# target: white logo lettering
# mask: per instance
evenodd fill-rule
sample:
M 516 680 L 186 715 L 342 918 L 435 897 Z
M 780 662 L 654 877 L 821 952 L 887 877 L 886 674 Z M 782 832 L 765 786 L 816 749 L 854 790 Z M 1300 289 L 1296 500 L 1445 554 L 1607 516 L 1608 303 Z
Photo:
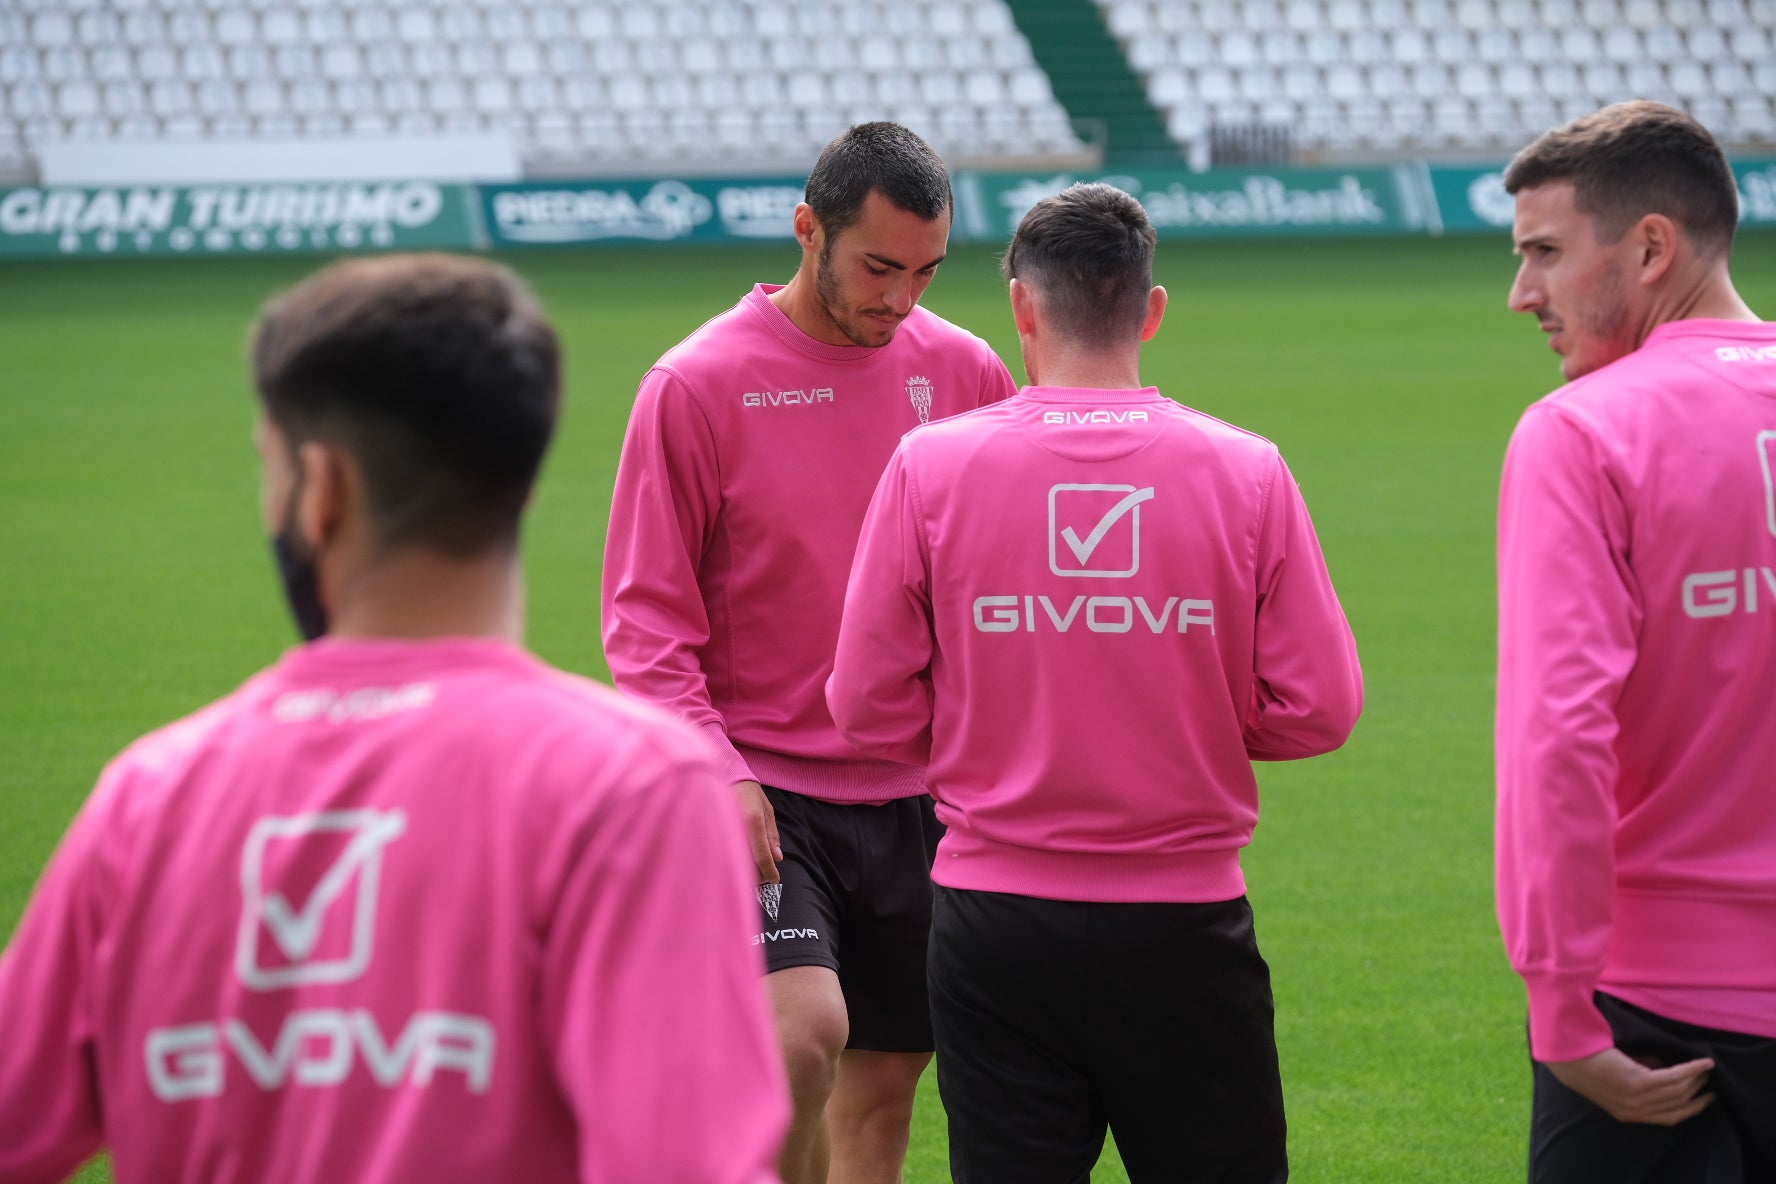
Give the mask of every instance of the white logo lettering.
M 1759 612 L 1759 583 L 1772 597 L 1776 597 L 1776 570 L 1769 567 L 1748 567 L 1743 569 L 1693 573 L 1685 577 L 1682 587 L 1684 613 L 1689 617 L 1699 619 L 1726 616 L 1742 610 L 1749 615 Z
M 1039 622 L 1046 621 L 1056 633 L 1066 634 L 1082 619 L 1086 630 L 1096 633 L 1131 633 L 1138 618 L 1152 635 L 1165 633 L 1176 609 L 1176 633 L 1187 634 L 1192 626 L 1206 626 L 1209 633 L 1214 634 L 1214 608 L 1212 600 L 1169 597 L 1156 607 L 1143 597 L 1094 596 L 1076 595 L 1062 610 L 1046 595 L 991 595 L 977 597 L 972 604 L 976 631 L 988 633 L 1037 632 Z
M 562 243 L 626 237 L 661 241 L 687 237 L 714 215 L 714 202 L 678 180 L 661 180 L 638 198 L 627 188 L 590 188 L 547 190 L 501 190 L 492 197 L 493 221 L 504 238 L 527 243 Z
M 400 836 L 407 822 L 401 811 L 349 810 L 260 819 L 248 834 L 242 857 L 243 910 L 236 952 L 236 971 L 243 984 L 260 991 L 308 983 L 352 981 L 367 969 L 372 949 L 377 889 L 384 848 Z M 313 843 L 321 834 L 350 836 L 298 908 L 282 892 L 269 890 L 266 866 L 268 851 Z M 353 895 L 349 911 L 349 936 L 344 949 L 316 957 L 330 906 Z M 357 892 L 347 894 L 355 879 Z M 283 863 L 295 864 L 293 853 Z
M 144 1048 L 151 1091 L 164 1102 L 218 1096 L 223 1092 L 228 1051 L 258 1086 L 271 1092 L 288 1086 L 325 1087 L 343 1083 L 360 1059 L 378 1085 L 391 1089 L 406 1080 L 419 1087 L 430 1086 L 439 1070 L 460 1072 L 471 1093 L 484 1094 L 490 1085 L 496 1044 L 494 1028 L 484 1018 L 441 1012 L 416 1012 L 392 1042 L 386 1040 L 373 1015 L 365 1010 L 314 1009 L 289 1013 L 268 1048 L 239 1020 L 150 1030 Z
M 147 1071 L 152 1092 L 163 1101 L 178 1101 L 191 1098 L 217 1096 L 222 1092 L 224 1068 L 213 1024 L 193 1024 L 149 1031 L 145 1044 Z
M 1086 412 L 1076 411 L 1052 411 L 1044 413 L 1043 420 L 1044 424 L 1065 425 L 1105 425 L 1142 422 L 1149 422 L 1150 416 L 1146 410 L 1100 410 Z
M 1714 352 L 1718 360 L 1731 363 L 1742 362 L 1763 363 L 1776 362 L 1776 345 L 1759 347 L 1751 346 L 1719 346 Z
M 372 720 L 403 712 L 428 707 L 436 698 L 436 687 L 429 683 L 418 683 L 395 688 L 364 687 L 342 692 L 329 688 L 286 692 L 275 701 L 272 708 L 272 718 L 283 723 L 296 723 L 319 719 L 335 723 L 359 720 Z
M 753 936 L 750 944 L 757 945 L 784 940 L 807 939 L 818 939 L 819 935 L 817 930 L 812 928 L 786 928 L 779 930 L 767 930 Z
M 1776 430 L 1760 432 L 1755 440 L 1765 487 L 1766 503 L 1766 520 L 1772 535 L 1776 535 Z
M 1136 574 L 1140 561 L 1140 505 L 1155 498 L 1154 487 L 1139 489 L 1131 485 L 1085 484 L 1058 484 L 1050 488 L 1048 499 L 1049 518 L 1048 541 L 1050 571 L 1057 575 L 1072 577 L 1124 577 Z M 1110 547 L 1105 546 L 1106 540 L 1124 518 L 1130 525 Z M 1071 560 L 1062 555 L 1060 544 L 1064 541 Z M 1077 530 L 1080 525 L 1087 527 L 1083 538 Z
M 797 405 L 810 406 L 820 403 L 835 403 L 834 388 L 822 387 L 805 390 L 800 389 L 784 391 L 746 392 L 742 396 L 743 406 L 750 407 Z

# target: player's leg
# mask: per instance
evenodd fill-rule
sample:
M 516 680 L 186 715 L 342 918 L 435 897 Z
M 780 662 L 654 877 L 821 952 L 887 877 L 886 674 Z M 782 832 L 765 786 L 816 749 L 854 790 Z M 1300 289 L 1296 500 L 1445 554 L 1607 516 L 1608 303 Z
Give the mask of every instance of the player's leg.
M 837 1081 L 825 1110 L 832 1154 L 829 1184 L 899 1184 L 908 1145 L 916 1090 L 922 1073 L 931 1060 L 931 1053 L 899 1053 L 847 1048 L 840 1057 Z
M 835 1085 L 840 1054 L 847 1037 L 846 1012 L 836 973 L 825 966 L 800 966 L 770 973 L 767 980 L 790 1085 L 793 1116 L 779 1164 L 784 1184 L 827 1184 L 830 1154 L 824 1112 Z
M 1257 948 L 1249 905 L 1242 899 L 1208 904 L 1092 904 L 1091 940 L 1081 954 L 1097 971 L 1090 1044 L 1094 1077 L 1104 1098 L 1110 1126 L 1131 1181 L 1140 1184 L 1179 1180 L 1211 1180 L 1223 1184 L 1281 1184 L 1288 1176 L 1284 1109 L 1274 1032 L 1274 1010 L 1268 969 Z
M 831 849 L 848 841 L 847 836 L 829 834 L 827 815 L 835 808 L 767 786 L 765 791 L 775 813 L 784 857 L 779 867 L 781 885 L 759 887 L 760 931 L 756 940 L 764 947 L 769 991 L 789 1080 L 793 1111 L 779 1170 L 786 1184 L 825 1184 L 828 1178 L 829 1147 L 824 1112 L 837 1078 L 839 1059 L 849 1034 L 847 1009 L 837 973 L 840 900 L 845 891 L 844 877 L 834 862 L 849 855 Z
M 853 834 L 855 890 L 847 899 L 840 973 L 851 1033 L 827 1116 L 832 1149 L 831 1184 L 897 1184 L 908 1145 L 916 1088 L 933 1046 L 924 974 L 931 905 L 930 862 L 941 833 L 928 798 L 922 795 L 878 806 L 839 807 Z
M 1710 1084 L 1718 1100 L 1700 1114 L 1674 1127 L 1621 1122 L 1559 1082 L 1544 1065 L 1534 1064 L 1528 1179 L 1535 1184 L 1735 1184 L 1761 1178 L 1748 1172 L 1746 1141 L 1733 1122 L 1734 1073 L 1722 1073 L 1721 1063 L 1732 1064 L 1731 1054 L 1702 1037 L 1709 1031 L 1671 1021 L 1600 993 L 1596 1001 L 1612 1029 L 1618 1047 L 1630 1055 L 1675 1064 L 1702 1056 L 1715 1056 L 1718 1064 Z M 1754 1125 L 1767 1128 L 1768 1118 L 1760 1116 Z
M 1078 1032 L 1080 1016 L 1103 1005 L 1090 994 L 1083 957 L 1087 906 L 999 894 L 936 889 L 929 964 L 931 1010 L 937 1045 L 937 1076 L 949 1127 L 951 1174 L 956 1184 L 1086 1184 L 1102 1149 L 1106 1129 L 1104 1112 L 1085 1065 Z

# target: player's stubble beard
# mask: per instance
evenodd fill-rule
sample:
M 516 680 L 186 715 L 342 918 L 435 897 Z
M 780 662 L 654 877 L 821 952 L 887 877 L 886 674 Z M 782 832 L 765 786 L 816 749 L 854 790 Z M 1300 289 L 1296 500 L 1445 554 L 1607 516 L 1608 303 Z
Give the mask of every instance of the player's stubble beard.
M 854 345 L 865 347 L 880 347 L 892 341 L 896 329 L 889 329 L 885 338 L 879 341 L 871 339 L 846 312 L 846 292 L 833 269 L 831 260 L 833 243 L 830 239 L 823 245 L 818 261 L 816 275 L 816 293 L 823 312 L 830 324 Z M 862 309 L 859 314 L 868 315 L 896 316 L 886 307 L 878 309 Z
M 315 550 L 309 542 L 301 538 L 296 523 L 296 509 L 301 490 L 301 479 L 299 476 L 289 500 L 284 521 L 271 541 L 272 548 L 285 598 L 304 642 L 314 641 L 326 633 L 328 627 L 327 614 L 319 596 L 318 571 Z
M 1582 303 L 1577 303 L 1570 321 L 1556 317 L 1563 328 L 1576 331 L 1582 341 L 1587 341 L 1595 347 L 1597 356 L 1580 358 L 1575 349 L 1562 358 L 1562 375 L 1569 382 L 1603 367 L 1633 351 L 1637 346 L 1630 336 L 1630 310 L 1625 298 L 1620 264 L 1612 262 L 1599 276 L 1593 293 Z M 1577 369 L 1568 373 L 1568 361 Z

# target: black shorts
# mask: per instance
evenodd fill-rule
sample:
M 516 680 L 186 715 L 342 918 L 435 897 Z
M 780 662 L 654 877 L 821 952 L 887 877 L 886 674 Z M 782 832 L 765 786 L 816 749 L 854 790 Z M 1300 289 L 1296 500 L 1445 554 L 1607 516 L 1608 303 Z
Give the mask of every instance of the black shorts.
M 1245 898 L 1210 904 L 1068 902 L 937 887 L 929 971 L 940 1092 L 949 1120 L 951 1171 L 956 1184 L 1087 1184 L 1109 1128 L 1134 1184 L 1191 1180 L 1233 1184 L 1277 1184 L 1288 1177 L 1285 1125 L 1269 974 L 1255 941 L 1251 910 Z
M 800 966 L 825 966 L 837 972 L 850 1021 L 847 1048 L 889 1052 L 930 1052 L 933 1047 L 926 993 L 926 953 L 931 913 L 930 870 L 942 832 L 929 797 L 921 795 L 876 805 L 838 805 L 767 786 L 764 791 L 774 811 L 783 853 L 780 892 L 760 885 L 761 931 L 755 940 L 764 947 L 767 969 L 773 972 Z
M 1536 1184 L 1755 1184 L 1776 1180 L 1776 1040 L 1698 1026 L 1660 1016 L 1600 992 L 1594 998 L 1612 1030 L 1618 1048 L 1632 1056 L 1653 1056 L 1670 1065 L 1706 1056 L 1716 1061 L 1707 1088 L 1717 1099 L 1697 1116 L 1673 1127 L 1621 1122 L 1559 1082 L 1545 1065 L 1534 1064 L 1529 1179 Z

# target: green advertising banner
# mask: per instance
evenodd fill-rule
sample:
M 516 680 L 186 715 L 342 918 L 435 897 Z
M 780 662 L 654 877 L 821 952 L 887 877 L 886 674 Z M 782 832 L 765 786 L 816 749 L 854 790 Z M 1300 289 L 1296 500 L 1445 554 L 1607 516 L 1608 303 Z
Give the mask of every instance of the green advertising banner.
M 1215 170 L 1199 173 L 1180 168 L 1044 175 L 975 173 L 957 176 L 958 229 L 971 238 L 999 242 L 1008 241 L 1022 217 L 1037 202 L 1083 180 L 1113 184 L 1139 198 L 1161 237 L 1223 237 L 1301 234 L 1386 233 L 1421 229 L 1427 224 L 1421 183 L 1409 168 Z
M 1432 226 L 1440 232 L 1508 232 L 1514 219 L 1515 199 L 1504 190 L 1502 164 L 1486 166 L 1428 166 L 1431 188 L 1435 195 L 1439 221 Z M 1733 168 L 1740 192 L 1741 225 L 1747 227 L 1776 225 L 1776 160 L 1733 161 Z
M 1742 227 L 1776 225 L 1776 160 L 1736 161 L 1733 166 L 1740 193 Z
M 656 243 L 791 242 L 793 210 L 803 197 L 802 178 L 589 179 L 475 186 L 414 181 L 176 186 L 59 187 L 0 189 L 0 259 L 132 255 L 209 255 Z M 1163 238 L 1376 233 L 1509 233 L 1515 203 L 1502 187 L 1502 165 L 1409 164 L 1341 169 L 1064 171 L 1052 174 L 961 172 L 955 175 L 955 241 L 1005 243 L 1032 204 L 1079 181 L 1106 181 L 1137 196 Z M 1776 226 L 1776 159 L 1735 162 L 1744 226 Z
M 0 259 L 123 255 L 265 254 L 404 249 L 475 249 L 483 245 L 473 187 L 409 181 L 377 183 L 242 184 L 238 185 L 23 188 L 0 192 Z
M 1428 166 L 1428 173 L 1439 217 L 1433 225 L 1433 231 L 1455 233 L 1508 231 L 1514 219 L 1515 199 L 1504 190 L 1502 164 L 1490 166 Z
M 584 245 L 649 242 L 793 241 L 792 215 L 804 192 L 804 178 L 696 179 L 592 180 L 481 186 L 484 226 L 495 247 Z

